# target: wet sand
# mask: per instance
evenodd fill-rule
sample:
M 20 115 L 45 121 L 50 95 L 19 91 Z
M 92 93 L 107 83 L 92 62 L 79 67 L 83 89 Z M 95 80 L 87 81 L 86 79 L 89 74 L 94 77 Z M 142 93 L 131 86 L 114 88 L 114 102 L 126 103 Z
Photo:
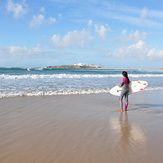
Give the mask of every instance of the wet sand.
M 163 97 L 163 91 L 144 91 L 129 96 L 129 106 L 128 111 L 122 113 L 118 112 L 119 108 L 119 102 L 118 97 L 107 94 L 75 95 L 59 96 L 21 97 L 0 99 L 0 163 L 68 163 L 122 163 L 142 163 L 146 162 L 151 163 L 155 162 L 159 163 L 163 163 Z

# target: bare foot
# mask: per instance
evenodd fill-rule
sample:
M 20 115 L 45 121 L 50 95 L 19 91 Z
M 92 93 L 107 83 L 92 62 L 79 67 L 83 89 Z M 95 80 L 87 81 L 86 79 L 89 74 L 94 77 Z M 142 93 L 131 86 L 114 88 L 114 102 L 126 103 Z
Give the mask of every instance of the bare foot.
M 123 110 L 119 110 L 116 112 L 121 112 L 122 114 Z

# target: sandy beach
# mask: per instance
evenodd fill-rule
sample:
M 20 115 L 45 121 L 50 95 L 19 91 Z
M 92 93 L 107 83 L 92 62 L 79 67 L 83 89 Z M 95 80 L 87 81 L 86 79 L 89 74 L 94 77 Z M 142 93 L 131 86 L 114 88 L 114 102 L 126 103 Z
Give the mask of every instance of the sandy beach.
M 24 97 L 4 98 L 0 99 L 0 162 L 3 163 L 122 163 L 142 163 L 146 162 L 151 163 L 163 163 L 163 157 L 162 153 L 163 149 L 163 103 L 162 99 L 163 95 L 163 91 L 158 91 L 144 91 L 139 93 L 133 94 L 129 96 L 129 106 L 128 111 L 122 113 L 118 112 L 119 108 L 119 101 L 118 97 L 107 94 L 74 95 L 54 96 Z

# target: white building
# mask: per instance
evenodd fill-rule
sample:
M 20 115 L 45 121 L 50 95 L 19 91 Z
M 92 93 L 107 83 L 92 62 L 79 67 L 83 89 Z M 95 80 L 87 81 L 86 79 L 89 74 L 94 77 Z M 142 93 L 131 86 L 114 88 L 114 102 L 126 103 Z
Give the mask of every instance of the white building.
M 80 63 L 76 64 L 75 62 L 74 66 L 84 66 L 86 64 Z
M 93 67 L 97 67 L 99 66 L 95 66 L 94 64 L 87 64 L 79 63 L 75 63 L 74 66 L 86 66 Z

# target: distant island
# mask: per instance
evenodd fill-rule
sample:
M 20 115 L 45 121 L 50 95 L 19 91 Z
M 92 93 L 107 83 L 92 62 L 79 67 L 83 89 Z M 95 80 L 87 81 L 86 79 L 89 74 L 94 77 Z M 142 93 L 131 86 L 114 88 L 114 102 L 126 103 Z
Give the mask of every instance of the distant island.
M 46 68 L 55 69 L 132 69 L 130 70 L 135 69 L 139 69 L 137 68 L 108 68 L 101 66 L 97 66 L 93 64 L 89 64 L 77 63 L 76 65 L 76 63 L 72 65 L 67 65 L 53 66 L 49 66 Z M 158 70 L 163 70 L 163 67 L 159 69 L 155 69 Z M 145 70 L 149 70 L 151 69 L 147 69 Z M 155 70 L 154 68 L 153 70 Z
M 55 68 L 58 69 L 56 68 L 65 69 L 109 69 L 101 66 L 97 66 L 93 64 L 87 64 L 79 63 L 77 64 L 71 65 L 67 65 L 53 66 L 49 66 L 46 68 Z

